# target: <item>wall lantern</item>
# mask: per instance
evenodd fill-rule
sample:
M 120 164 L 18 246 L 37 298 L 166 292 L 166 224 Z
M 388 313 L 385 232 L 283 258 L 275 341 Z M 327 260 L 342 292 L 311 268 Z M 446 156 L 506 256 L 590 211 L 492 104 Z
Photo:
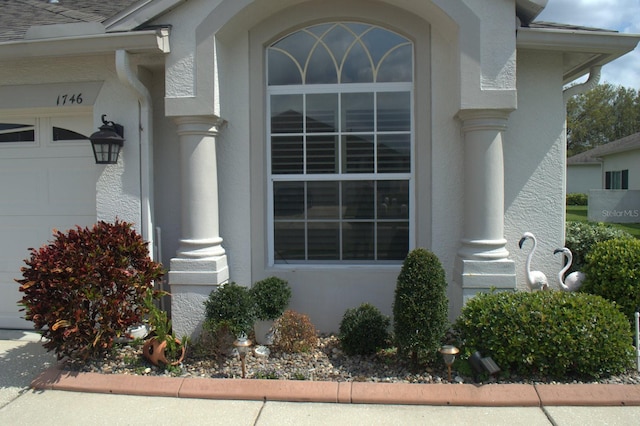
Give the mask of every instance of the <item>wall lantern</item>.
M 103 123 L 97 132 L 93 133 L 89 138 L 91 142 L 94 154 L 96 164 L 117 164 L 119 153 L 123 145 L 124 140 L 123 135 L 123 126 L 122 126 L 111 121 L 105 121 L 106 114 L 103 114 L 101 118 Z

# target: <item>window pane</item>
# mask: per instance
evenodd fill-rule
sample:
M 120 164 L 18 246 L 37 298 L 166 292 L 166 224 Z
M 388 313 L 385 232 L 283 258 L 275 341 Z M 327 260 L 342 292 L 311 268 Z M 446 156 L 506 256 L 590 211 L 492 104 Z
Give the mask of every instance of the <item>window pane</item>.
M 337 73 L 336 64 L 324 45 L 318 44 L 312 52 L 307 69 L 306 79 L 305 84 L 333 84 L 337 83 Z
M 272 174 L 298 174 L 303 172 L 303 141 L 302 136 L 274 136 L 271 140 Z
M 306 99 L 306 118 L 307 132 L 337 132 L 338 101 L 337 94 L 309 94 Z
M 413 81 L 412 74 L 413 69 L 412 58 L 412 46 L 408 44 L 394 50 L 387 55 L 379 65 L 377 77 L 377 82 L 409 82 Z
M 305 260 L 305 227 L 304 223 L 298 222 L 274 222 L 274 259 L 276 263 L 286 263 L 287 260 Z
M 377 224 L 377 256 L 378 260 L 402 260 L 407 256 L 409 244 L 409 230 L 408 222 L 385 222 Z
M 348 222 L 344 224 L 343 239 L 343 259 L 348 260 L 374 260 L 375 256 L 374 249 L 374 227 L 373 223 L 367 222 Z
M 379 135 L 377 152 L 378 158 L 378 173 L 403 173 L 410 172 L 410 134 L 401 134 L 399 135 Z
M 339 243 L 340 239 L 339 232 L 339 224 L 334 222 L 312 222 L 308 224 L 308 256 L 309 260 L 334 260 L 339 259 Z
M 280 220 L 285 219 L 289 220 L 296 219 L 304 219 L 304 182 L 274 182 L 274 216 L 276 220 Z
M 53 132 L 53 141 L 64 141 L 81 140 L 88 139 L 88 137 L 74 131 L 57 127 L 53 127 L 52 134 Z
M 341 79 L 340 83 L 366 83 L 373 82 L 373 70 L 371 61 L 367 51 L 363 47 L 360 43 L 356 43 L 349 52 L 343 65 Z
M 307 173 L 311 174 L 318 173 L 337 173 L 337 163 L 338 147 L 337 136 L 328 136 L 309 136 L 307 139 Z
M 307 203 L 308 219 L 315 219 L 322 218 L 327 219 L 340 219 L 339 190 L 339 182 L 307 182 Z
M 410 96 L 409 92 L 383 92 L 378 94 L 377 103 L 377 131 L 411 131 Z
M 302 95 L 275 95 L 271 97 L 271 133 L 303 133 L 303 99 Z
M 374 219 L 374 181 L 348 181 L 343 183 L 343 191 L 342 198 L 345 211 L 344 218 L 351 219 Z
M 269 49 L 268 54 L 268 85 L 287 85 L 302 84 L 302 76 L 300 68 L 297 65 L 292 57 L 280 51 L 272 49 Z
M 34 142 L 35 138 L 34 125 L 25 124 L 9 123 L 0 123 L 0 143 L 9 142 Z
M 372 93 L 347 93 L 342 95 L 342 109 L 343 113 L 342 132 L 370 132 L 374 131 L 374 97 Z
M 374 150 L 373 135 L 344 136 L 344 143 L 346 152 L 344 161 L 346 163 L 344 168 L 347 173 L 374 173 Z
M 409 186 L 408 181 L 403 180 L 401 181 L 381 181 L 377 182 L 377 202 L 378 208 L 377 215 L 379 219 L 409 219 Z

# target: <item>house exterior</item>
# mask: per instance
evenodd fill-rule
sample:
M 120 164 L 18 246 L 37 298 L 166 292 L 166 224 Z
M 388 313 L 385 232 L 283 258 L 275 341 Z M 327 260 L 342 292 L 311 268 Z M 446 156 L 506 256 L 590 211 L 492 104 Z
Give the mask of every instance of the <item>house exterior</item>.
M 640 37 L 535 21 L 547 0 L 339 0 L 154 0 L 124 1 L 64 0 L 56 4 L 36 0 L 5 6 L 0 21 L 0 204 L 0 327 L 29 328 L 15 307 L 20 264 L 29 248 L 44 244 L 52 230 L 117 218 L 133 222 L 169 271 L 165 286 L 172 294 L 170 309 L 177 334 L 197 334 L 203 318 L 203 300 L 220 285 L 232 280 L 245 286 L 273 274 L 287 280 L 294 291 L 290 307 L 309 316 L 320 331 L 336 331 L 344 311 L 368 301 L 390 315 L 396 282 L 404 255 L 413 248 L 425 247 L 439 256 L 447 275 L 451 319 L 457 315 L 468 297 L 488 289 L 526 290 L 524 263 L 529 250 L 517 248 L 522 232 L 531 231 L 539 238 L 534 266 L 554 278 L 560 265 L 552 250 L 564 244 L 565 123 L 563 86 L 634 49 Z M 95 165 L 87 136 L 98 129 L 103 117 L 124 127 L 124 146 L 117 165 Z
M 587 193 L 593 189 L 640 190 L 640 133 L 636 133 L 567 158 L 567 193 Z

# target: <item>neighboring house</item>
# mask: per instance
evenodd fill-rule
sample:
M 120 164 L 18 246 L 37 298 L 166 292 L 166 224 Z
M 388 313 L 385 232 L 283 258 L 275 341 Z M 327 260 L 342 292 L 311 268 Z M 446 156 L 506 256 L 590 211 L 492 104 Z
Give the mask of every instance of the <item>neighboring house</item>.
M 552 251 L 564 243 L 565 98 L 582 86 L 563 93 L 563 86 L 634 49 L 640 37 L 566 25 L 533 22 L 547 0 L 283 0 L 133 1 L 63 0 L 53 5 L 44 0 L 4 1 L 0 29 L 0 327 L 30 327 L 18 313 L 16 279 L 28 247 L 40 246 L 51 237 L 51 230 L 118 218 L 133 222 L 167 268 L 174 328 L 178 334 L 197 332 L 203 317 L 203 301 L 213 289 L 230 280 L 245 285 L 274 274 L 288 280 L 294 292 L 290 307 L 308 315 L 320 331 L 336 331 L 345 310 L 369 301 L 390 315 L 401 261 L 409 250 L 422 246 L 437 254 L 446 270 L 451 317 L 456 317 L 467 298 L 492 288 L 525 290 L 524 265 L 529 246 L 519 250 L 517 242 L 525 230 L 536 234 L 540 242 L 532 263 L 553 281 L 560 264 Z M 123 125 L 125 143 L 117 165 L 94 165 L 90 144 L 81 138 L 95 132 L 105 119 Z
M 609 189 L 640 190 L 640 133 L 636 133 L 567 158 L 567 193 L 587 193 L 593 189 Z

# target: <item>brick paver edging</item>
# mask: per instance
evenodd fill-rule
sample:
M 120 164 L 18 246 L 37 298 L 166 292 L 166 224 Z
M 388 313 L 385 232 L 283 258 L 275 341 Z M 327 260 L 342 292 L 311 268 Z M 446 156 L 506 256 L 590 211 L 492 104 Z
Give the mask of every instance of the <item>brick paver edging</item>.
M 484 385 L 462 384 L 415 384 L 393 383 L 303 381 L 279 380 L 183 378 L 71 372 L 55 366 L 44 371 L 32 381 L 32 388 L 42 390 L 50 389 L 83 392 L 190 398 L 245 400 L 379 404 L 410 404 L 450 406 L 536 406 L 640 406 L 640 385 L 576 384 L 540 385 L 516 384 L 494 384 Z

